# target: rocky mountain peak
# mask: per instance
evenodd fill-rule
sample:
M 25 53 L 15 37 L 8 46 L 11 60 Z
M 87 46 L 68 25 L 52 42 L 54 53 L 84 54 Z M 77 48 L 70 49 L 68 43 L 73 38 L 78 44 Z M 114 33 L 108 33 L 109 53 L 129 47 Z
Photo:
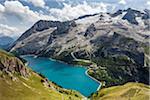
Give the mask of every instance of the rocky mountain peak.
M 24 39 L 32 34 L 34 34 L 34 33 L 42 31 L 47 29 L 52 28 L 59 26 L 60 26 L 61 22 L 59 21 L 51 21 L 43 20 L 39 20 L 39 21 L 35 23 L 32 27 L 25 32 L 17 41 L 23 40 Z
M 119 10 L 114 13 L 110 15 L 113 17 L 115 17 L 123 13 L 123 10 Z
M 146 9 L 144 10 L 145 12 L 142 18 L 145 19 L 150 19 L 150 10 Z
M 141 12 L 130 8 L 129 8 L 125 11 L 127 12 L 122 19 L 124 20 L 128 20 L 129 23 L 137 25 L 139 24 L 136 19 L 136 17 L 141 17 Z

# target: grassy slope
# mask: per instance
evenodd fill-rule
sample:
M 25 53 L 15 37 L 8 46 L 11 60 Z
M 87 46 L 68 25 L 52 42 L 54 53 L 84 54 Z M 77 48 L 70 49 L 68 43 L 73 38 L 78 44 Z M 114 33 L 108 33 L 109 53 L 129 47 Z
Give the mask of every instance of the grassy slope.
M 114 86 L 107 88 L 105 88 L 101 90 L 95 94 L 93 94 L 91 98 L 93 99 L 91 100 L 149 100 L 150 98 L 149 99 L 150 95 L 150 86 L 139 83 L 127 83 L 124 85 L 118 86 Z
M 31 78 L 26 79 L 22 77 L 19 76 L 17 80 L 18 81 L 12 81 L 10 77 L 8 75 L 4 75 L 0 77 L 0 100 L 62 100 L 62 97 L 65 100 L 69 100 L 71 97 L 71 100 L 80 100 L 82 97 L 77 93 L 70 90 L 63 90 L 67 92 L 63 93 L 61 93 L 57 91 L 44 86 L 41 82 L 41 77 L 34 73 L 32 73 L 30 77 Z M 81 97 L 79 97 L 75 96 L 76 94 Z M 54 87 L 56 86 L 54 85 L 53 85 Z M 58 86 L 57 88 L 59 88 Z
M 43 79 L 42 77 L 30 70 L 30 76 L 27 78 L 25 78 L 21 76 L 18 74 L 13 74 L 13 77 L 17 78 L 17 80 L 13 81 L 9 75 L 8 75 L 4 72 L 0 71 L 0 100 L 81 100 L 83 97 L 77 92 L 70 90 L 63 89 L 59 87 L 51 82 L 50 81 L 51 86 L 50 88 L 45 86 L 41 83 L 41 79 Z M 17 58 L 4 51 L 0 50 L 0 55 L 1 57 L 0 62 L 9 59 L 17 59 Z

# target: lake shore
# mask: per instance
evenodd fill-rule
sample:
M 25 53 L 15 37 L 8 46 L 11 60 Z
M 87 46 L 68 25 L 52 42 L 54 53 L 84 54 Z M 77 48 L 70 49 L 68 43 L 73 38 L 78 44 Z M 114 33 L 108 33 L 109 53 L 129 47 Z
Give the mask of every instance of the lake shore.
M 100 90 L 101 86 L 102 86 L 102 82 L 99 81 L 95 78 L 89 75 L 88 72 L 91 68 L 85 67 L 87 66 L 77 65 L 71 64 L 72 65 L 78 67 L 83 67 L 87 69 L 85 72 L 85 74 L 93 80 L 99 83 L 99 88 L 98 86 L 97 91 Z M 58 60 L 50 58 L 49 57 L 50 60 L 55 61 L 66 64 L 67 64 L 69 63 L 67 63 L 63 61 Z M 70 65 L 70 64 L 69 64 L 69 65 Z
M 90 69 L 90 68 L 86 70 L 85 74 L 92 79 L 100 84 L 98 88 L 97 87 L 97 91 L 101 88 L 102 84 L 102 83 L 95 78 L 89 75 L 88 72 Z

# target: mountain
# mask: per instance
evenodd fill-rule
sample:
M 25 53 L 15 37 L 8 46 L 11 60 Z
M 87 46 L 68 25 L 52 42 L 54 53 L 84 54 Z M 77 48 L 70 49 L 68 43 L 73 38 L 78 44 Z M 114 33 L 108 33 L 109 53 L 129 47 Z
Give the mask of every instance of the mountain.
M 114 85 L 123 84 L 127 82 L 141 82 L 149 85 L 149 80 L 147 76 L 149 75 L 149 62 L 150 58 L 149 53 L 149 46 L 150 18 L 145 16 L 149 16 L 148 10 L 141 12 L 130 8 L 126 10 L 120 10 L 113 14 L 107 13 L 101 13 L 90 15 L 86 15 L 70 21 L 61 22 L 57 21 L 47 21 L 41 20 L 36 23 L 28 30 L 24 33 L 22 35 L 17 41 L 15 41 L 10 51 L 20 54 L 34 54 L 40 56 L 50 57 L 59 60 L 69 63 L 74 64 L 79 64 L 91 66 L 92 70 L 89 74 L 94 77 L 100 81 L 106 81 L 106 87 Z
M 79 100 L 85 97 L 82 96 L 82 95 L 75 91 L 71 90 L 64 89 L 56 85 L 55 83 L 48 81 L 48 79 L 47 79 L 41 75 L 36 74 L 36 73 L 31 70 L 26 66 L 24 64 L 21 60 L 14 56 L 14 55 L 2 50 L 0 50 L 0 90 L 1 88 L 0 95 L 0 99 L 3 100 L 42 100 L 42 99 L 47 100 L 63 100 L 61 99 L 70 100 Z
M 7 49 L 10 45 L 11 44 L 14 42 L 14 39 L 8 36 L 0 35 L 0 48 Z

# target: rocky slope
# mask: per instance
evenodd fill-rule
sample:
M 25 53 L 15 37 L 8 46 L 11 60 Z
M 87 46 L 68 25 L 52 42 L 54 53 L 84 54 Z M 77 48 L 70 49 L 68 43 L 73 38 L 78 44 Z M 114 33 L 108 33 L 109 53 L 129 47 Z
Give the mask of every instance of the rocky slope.
M 0 71 L 1 71 L 7 74 L 13 78 L 13 74 L 18 74 L 22 76 L 27 77 L 28 75 L 29 74 L 27 69 L 24 65 L 18 58 L 14 57 L 14 55 L 12 54 L 10 54 L 0 49 Z
M 143 82 L 141 83 L 149 84 L 149 80 L 147 76 L 149 75 L 149 62 L 150 58 L 149 54 L 150 20 L 150 11 L 146 10 L 142 12 L 130 8 L 126 10 L 120 10 L 115 13 L 111 14 L 107 13 L 98 13 L 98 14 L 82 16 L 74 20 L 64 22 L 54 21 L 45 21 L 41 20 L 36 23 L 28 30 L 16 41 L 12 47 L 11 51 L 20 54 L 35 54 L 41 56 L 45 56 L 53 58 L 64 61 L 68 63 L 75 63 L 80 61 L 76 59 L 84 60 L 88 60 L 95 63 L 98 67 L 94 67 L 92 73 L 94 77 L 101 81 L 106 81 L 106 86 L 110 86 L 124 83 L 130 81 Z M 105 77 L 101 77 L 102 74 Z
M 35 73 L 31 70 L 26 67 L 20 60 L 13 55 L 4 51 L 0 50 L 0 100 L 40 100 L 44 99 L 45 100 L 80 100 L 84 98 L 82 95 L 75 91 L 71 90 L 67 90 L 62 88 L 58 86 L 54 83 L 49 81 L 45 78 Z

